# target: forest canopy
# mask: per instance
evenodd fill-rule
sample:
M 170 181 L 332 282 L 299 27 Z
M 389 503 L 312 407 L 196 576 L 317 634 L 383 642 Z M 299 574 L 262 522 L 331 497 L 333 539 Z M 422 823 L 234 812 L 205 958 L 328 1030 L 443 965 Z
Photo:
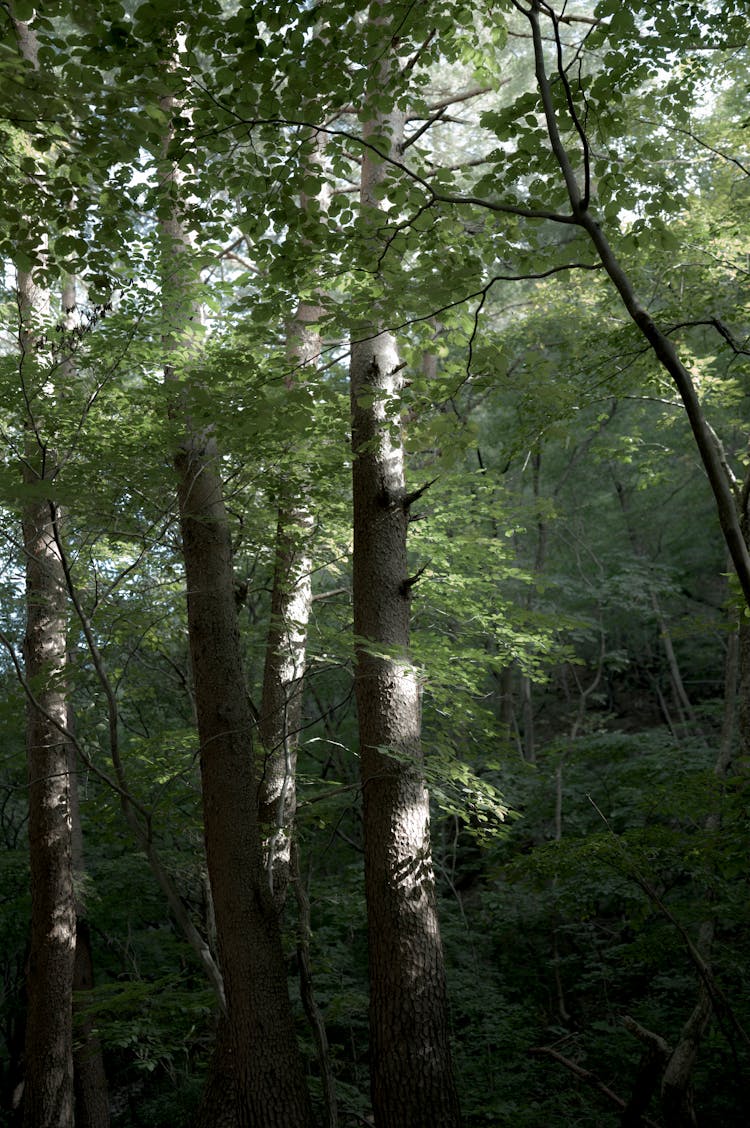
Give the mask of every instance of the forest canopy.
M 0 351 L 0 843 L 0 1122 L 30 1128 L 499 1128 L 745 1126 L 749 1075 L 747 771 L 750 745 L 750 602 L 748 10 L 744 3 L 639 0 L 249 3 L 236 0 L 56 3 L 0 3 L 2 337 Z

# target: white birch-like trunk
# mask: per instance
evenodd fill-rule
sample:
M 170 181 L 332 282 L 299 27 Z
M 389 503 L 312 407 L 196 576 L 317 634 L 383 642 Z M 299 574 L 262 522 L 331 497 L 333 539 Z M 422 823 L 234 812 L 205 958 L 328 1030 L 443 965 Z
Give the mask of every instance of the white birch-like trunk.
M 283 488 L 279 503 L 269 631 L 266 648 L 259 726 L 262 761 L 259 794 L 259 814 L 264 840 L 264 860 L 269 884 L 279 911 L 283 908 L 290 876 L 292 838 L 296 804 L 296 769 L 299 738 L 302 722 L 303 686 L 306 662 L 307 636 L 312 597 L 311 572 L 312 568 L 311 541 L 313 517 L 304 494 Z M 301 302 L 296 315 L 288 330 L 287 357 L 295 369 L 313 364 L 320 353 L 320 337 L 314 326 L 320 315 L 319 306 Z

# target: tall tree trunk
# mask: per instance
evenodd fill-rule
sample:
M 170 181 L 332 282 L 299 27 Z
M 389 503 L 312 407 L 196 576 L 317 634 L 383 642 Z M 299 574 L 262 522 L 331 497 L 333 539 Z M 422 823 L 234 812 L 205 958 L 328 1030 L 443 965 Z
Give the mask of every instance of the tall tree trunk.
M 293 827 L 296 810 L 296 762 L 302 712 L 307 633 L 312 597 L 310 539 L 314 522 L 304 494 L 283 482 L 280 487 L 269 628 L 266 647 L 258 733 L 260 743 L 258 805 L 264 871 L 281 919 L 292 874 Z M 231 1038 L 226 1018 L 221 1016 L 205 1091 L 192 1128 L 236 1128 Z M 291 389 L 299 371 L 314 365 L 322 345 L 315 325 L 323 311 L 317 303 L 301 302 L 287 329 L 287 354 L 292 371 L 285 382 Z M 336 1105 L 324 1031 L 321 1042 L 322 1019 L 316 1009 L 306 963 L 308 946 L 306 929 L 301 920 L 298 949 L 302 1000 L 316 1039 L 326 1097 L 329 1126 L 336 1126 Z M 318 163 L 323 145 L 323 134 L 316 135 L 312 163 Z M 300 204 L 305 207 L 308 199 L 303 193 Z M 304 896 L 302 889 L 298 891 L 298 905 Z
M 25 1048 L 24 1124 L 29 1128 L 69 1128 L 73 1123 L 73 1055 L 72 998 L 76 935 L 68 743 L 61 733 L 67 717 L 65 675 L 67 638 L 65 582 L 53 527 L 56 514 L 54 502 L 43 494 L 26 503 L 23 514 L 27 620 L 24 644 L 25 673 L 34 698 L 27 711 L 27 747 L 29 790 L 29 835 L 31 895 L 31 931 L 27 981 L 28 1009 Z M 18 299 L 20 318 L 21 375 L 30 412 L 39 409 L 33 320 L 38 303 L 38 293 L 29 274 L 18 274 Z M 25 484 L 35 489 L 55 476 L 55 459 L 40 437 L 41 419 L 31 414 L 27 419 L 28 437 L 23 473 Z
M 233 588 L 233 572 L 228 525 L 217 472 L 214 441 L 195 437 L 185 441 L 175 460 L 178 476 L 179 504 L 188 598 L 188 624 L 200 739 L 205 841 L 235 1066 L 238 1122 L 241 1128 L 296 1128 L 312 1124 L 303 1066 L 297 1047 L 276 910 L 262 865 L 252 741 L 252 719 L 243 675 Z
M 74 1103 L 76 1128 L 109 1128 L 110 1120 L 108 1088 L 101 1043 L 93 1020 L 86 1012 L 94 982 L 92 946 L 85 901 L 81 893 L 84 884 L 86 869 L 79 799 L 77 751 L 72 740 L 68 742 L 71 820 L 72 828 L 72 862 L 75 881 L 76 947 L 73 980 L 74 1064 Z M 76 286 L 74 277 L 65 276 L 62 287 L 60 324 L 70 340 L 76 327 Z M 72 346 L 59 363 L 60 380 L 65 388 L 71 387 L 77 373 Z M 66 730 L 72 734 L 75 730 L 75 718 L 72 705 L 67 701 Z M 66 580 L 64 562 L 61 558 L 62 579 Z M 68 654 L 68 663 L 72 664 L 73 654 Z
M 49 306 L 48 295 L 37 286 L 30 272 L 17 272 L 17 298 L 19 322 L 19 371 L 26 410 L 24 422 L 28 436 L 21 472 L 33 498 L 25 504 L 22 517 L 26 580 L 26 624 L 24 651 L 26 679 L 35 700 L 28 703 L 26 733 L 29 788 L 29 836 L 31 896 L 31 931 L 27 975 L 27 1010 L 23 1112 L 25 1128 L 71 1128 L 74 1118 L 72 1000 L 76 939 L 68 744 L 58 727 L 66 724 L 66 600 L 64 576 L 54 534 L 56 508 L 51 496 L 39 491 L 39 485 L 56 477 L 56 460 L 40 431 L 50 421 L 43 418 L 44 376 L 42 371 L 40 319 Z M 20 55 L 38 70 L 38 43 L 31 25 L 13 19 Z
M 264 837 L 264 860 L 268 881 L 279 911 L 283 908 L 290 876 L 291 839 L 296 805 L 296 767 L 299 732 L 301 728 L 307 630 L 311 601 L 309 536 L 312 530 L 312 516 L 306 506 L 289 501 L 280 505 L 276 541 L 276 554 L 271 606 L 271 616 L 266 653 L 259 725 L 259 734 L 262 747 L 262 771 L 259 795 L 259 815 Z
M 353 592 L 356 659 L 355 690 L 358 710 L 363 806 L 370 982 L 370 1057 L 373 1107 L 378 1128 L 454 1128 L 460 1120 L 449 1049 L 445 980 L 430 846 L 429 803 L 422 768 L 419 677 L 408 656 L 411 588 L 414 580 L 408 576 L 406 539 L 409 511 L 404 475 L 398 404 L 402 385 L 402 367 L 393 336 L 375 324 L 365 341 L 352 343 L 351 364 L 354 536 Z M 404 114 L 397 110 L 385 118 L 372 107 L 363 136 L 390 134 L 391 153 L 398 154 L 403 134 Z M 370 218 L 377 207 L 376 189 L 384 170 L 369 151 L 363 158 L 361 188 L 362 215 Z M 372 99 L 391 85 L 395 68 L 387 50 L 373 77 Z M 383 44 L 389 43 L 381 2 L 371 6 L 370 29 L 379 28 Z
M 220 961 L 224 979 L 235 1086 L 237 1122 L 241 1128 L 311 1128 L 312 1120 L 303 1062 L 297 1045 L 277 914 L 263 870 L 252 733 L 253 723 L 244 677 L 239 637 L 229 525 L 224 504 L 217 446 L 210 429 L 198 431 L 186 416 L 185 437 L 175 455 L 180 520 L 187 590 L 188 629 L 199 735 L 206 855 L 215 912 Z M 160 224 L 165 262 L 165 320 L 169 327 L 165 348 L 184 354 L 191 343 L 184 337 L 195 309 L 191 294 L 188 236 L 181 222 L 177 170 L 167 167 L 163 178 L 164 190 L 171 193 L 171 215 Z M 161 107 L 171 114 L 174 100 L 165 97 Z M 168 363 L 166 378 L 175 379 L 175 369 Z
M 283 908 L 290 876 L 292 834 L 296 805 L 296 768 L 299 734 L 301 727 L 308 624 L 312 599 L 310 538 L 313 530 L 313 517 L 303 493 L 292 490 L 282 484 L 279 503 L 269 630 L 266 649 L 259 726 L 262 760 L 259 794 L 259 814 L 264 840 L 264 862 L 275 901 L 280 912 Z M 313 364 L 320 352 L 320 338 L 314 326 L 321 313 L 319 305 L 301 302 L 287 333 L 287 357 L 297 367 Z
M 110 1118 L 108 1088 L 101 1043 L 92 1017 L 86 1013 L 88 1001 L 94 985 L 93 958 L 90 931 L 88 925 L 85 901 L 81 897 L 80 891 L 86 871 L 79 803 L 76 750 L 69 744 L 69 766 L 73 869 L 76 881 L 76 946 L 73 979 L 73 999 L 74 1039 L 73 1054 L 74 1076 L 75 1128 L 109 1128 Z M 74 724 L 73 709 L 67 706 L 67 730 L 72 733 Z

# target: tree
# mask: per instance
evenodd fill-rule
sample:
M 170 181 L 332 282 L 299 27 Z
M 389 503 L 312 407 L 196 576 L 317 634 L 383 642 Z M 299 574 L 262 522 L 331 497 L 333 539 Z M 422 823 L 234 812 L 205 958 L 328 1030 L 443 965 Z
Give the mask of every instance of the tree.
M 278 513 L 268 635 L 266 645 L 258 733 L 263 753 L 259 799 L 260 820 L 264 830 L 264 859 L 276 903 L 283 910 L 290 874 L 296 793 L 297 750 L 302 726 L 306 642 L 312 594 L 310 539 L 315 523 L 308 499 L 310 483 L 297 485 L 287 479 L 279 482 Z M 321 356 L 322 343 L 317 324 L 324 311 L 319 301 L 301 299 L 293 316 L 287 323 L 286 357 L 291 371 L 284 381 L 289 391 L 298 380 L 304 380 Z M 325 135 L 314 133 L 308 166 L 311 177 L 324 158 Z M 325 188 L 315 202 L 324 212 L 329 198 Z M 310 202 L 303 191 L 300 201 L 303 211 L 307 210 Z
M 353 473 L 353 592 L 356 659 L 355 682 L 360 739 L 366 886 L 369 934 L 371 1063 L 373 1104 L 377 1123 L 383 1128 L 458 1125 L 460 1117 L 450 1058 L 445 980 L 431 854 L 429 804 L 422 768 L 419 674 L 409 659 L 409 626 L 411 591 L 419 575 L 409 576 L 406 543 L 410 507 L 422 490 L 411 496 L 406 489 L 399 400 L 404 376 L 394 336 L 378 320 L 361 328 L 351 350 L 351 394 Z M 374 73 L 364 113 L 363 139 L 386 137 L 387 153 L 398 153 L 403 137 L 404 114 L 394 82 L 395 63 L 389 47 L 390 20 L 382 3 L 372 6 L 368 34 L 383 45 L 383 58 Z M 382 218 L 378 195 L 388 169 L 369 151 L 362 158 L 361 205 L 363 222 L 371 232 Z M 384 89 L 396 104 L 388 114 L 377 110 L 375 99 Z
M 64 734 L 67 720 L 66 662 L 67 658 L 67 598 L 57 536 L 58 508 L 52 484 L 58 473 L 57 457 L 48 436 L 54 433 L 54 421 L 43 413 L 55 411 L 47 396 L 44 333 L 49 315 L 49 296 L 35 280 L 31 270 L 17 270 L 19 377 L 26 410 L 23 422 L 26 438 L 20 464 L 27 495 L 22 517 L 26 580 L 25 683 L 28 688 L 27 741 L 29 791 L 29 837 L 32 904 L 27 986 L 29 1004 L 26 1025 L 24 1124 L 32 1128 L 44 1123 L 53 1128 L 69 1128 L 74 1119 L 72 998 L 76 943 L 69 744 Z M 38 69 L 38 41 L 29 24 L 14 18 L 20 55 L 31 69 Z
M 231 546 L 220 473 L 218 449 L 210 428 L 195 428 L 186 411 L 186 436 L 174 455 L 187 592 L 188 630 L 200 743 L 205 842 L 234 1063 L 237 1117 L 240 1128 L 252 1125 L 304 1126 L 311 1123 L 311 1110 L 290 1007 L 277 914 L 263 868 L 252 735 L 253 724 L 240 653 Z M 180 211 L 179 177 L 167 153 L 163 188 L 167 196 L 167 213 L 161 222 L 165 321 L 167 330 L 167 380 L 176 381 L 180 362 L 189 364 L 190 321 L 198 315 L 190 287 L 189 238 Z M 161 108 L 167 116 L 175 114 L 173 95 L 166 93 Z
M 24 643 L 25 679 L 30 691 L 27 728 L 29 783 L 29 838 L 33 895 L 28 982 L 29 1005 L 26 1029 L 26 1080 L 24 1092 L 24 1122 L 31 1127 L 43 1123 L 66 1128 L 73 1123 L 73 1065 L 72 994 L 76 941 L 68 741 L 63 734 L 68 720 L 65 688 L 67 601 L 58 545 L 56 541 L 57 503 L 44 494 L 25 506 L 23 517 L 23 540 L 26 563 L 27 622 Z M 35 373 L 39 337 L 32 326 L 39 310 L 39 292 L 29 275 L 21 274 L 18 279 L 19 311 L 20 370 L 30 403 L 38 402 L 40 388 Z M 41 420 L 34 414 L 27 424 L 32 432 L 24 456 L 24 478 L 29 491 L 38 494 L 39 484 L 55 479 L 54 455 L 41 437 Z
M 196 1123 L 238 1127 L 254 1063 L 235 1068 L 237 1048 L 267 1048 L 270 1071 L 285 1060 L 258 1035 L 258 960 L 270 960 L 274 1001 L 295 1078 L 308 1069 L 315 1119 L 323 1121 L 324 1085 L 309 1033 L 299 1024 L 302 1059 L 289 1049 L 302 1008 L 286 999 L 286 976 L 314 977 L 343 1123 L 457 1120 L 451 1082 L 423 1064 L 448 1059 L 439 948 L 447 968 L 456 1083 L 470 1128 L 512 1119 L 516 1128 L 695 1117 L 743 1128 L 747 961 L 745 789 L 740 761 L 727 762 L 735 608 L 721 577 L 727 566 L 681 401 L 594 249 L 584 212 L 600 224 L 645 313 L 673 343 L 723 447 L 720 458 L 741 518 L 744 510 L 747 190 L 741 6 L 543 5 L 409 7 L 383 2 L 372 19 L 352 0 L 317 7 L 101 3 L 35 15 L 42 68 L 3 68 L 6 113 L 0 141 L 14 187 L 0 202 L 0 248 L 46 292 L 76 272 L 80 318 L 72 329 L 51 312 L 34 358 L 55 479 L 18 484 L 29 410 L 18 394 L 18 305 L 7 270 L 0 356 L 0 424 L 6 437 L 0 511 L 9 546 L 0 575 L 4 639 L 24 632 L 15 521 L 40 498 L 65 509 L 55 541 L 71 611 L 64 696 L 77 715 L 59 731 L 78 755 L 88 874 L 82 891 L 96 951 L 96 979 L 82 1008 L 104 1045 L 116 1120 L 168 1128 L 195 1118 L 213 1046 L 221 1064 Z M 9 1118 L 18 1080 L 28 868 L 25 856 L 22 694 L 6 645 L 0 682 L 0 976 L 0 1093 Z M 292 814 L 309 908 L 288 895 L 281 939 L 273 921 L 285 886 Z M 354 640 L 352 636 L 347 356 L 351 337 L 356 540 Z M 287 1118 L 279 1072 L 257 1116 Z M 227 960 L 237 1008 L 216 1037 Z M 187 35 L 172 68 L 166 27 Z M 372 1038 L 367 1023 L 367 945 L 372 955 Z M 202 800 L 216 902 L 205 877 Z M 174 499 L 176 453 L 186 558 Z M 76 378 L 59 378 L 72 341 Z M 316 135 L 326 142 L 326 162 L 311 162 Z M 413 966 L 430 970 L 415 1001 Z M 374 196 L 355 204 L 364 171 Z M 575 207 L 557 141 L 575 177 Z M 301 368 L 297 344 L 321 357 Z

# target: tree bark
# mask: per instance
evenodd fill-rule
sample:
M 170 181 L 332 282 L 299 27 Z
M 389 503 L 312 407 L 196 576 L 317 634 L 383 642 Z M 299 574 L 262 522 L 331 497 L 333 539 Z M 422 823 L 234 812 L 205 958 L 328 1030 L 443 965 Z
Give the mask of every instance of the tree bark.
M 65 583 L 53 529 L 55 502 L 43 496 L 26 504 L 23 515 L 27 619 L 24 646 L 26 680 L 34 687 L 38 707 L 30 702 L 27 707 L 27 747 L 29 790 L 29 831 L 31 900 L 31 931 L 27 978 L 28 1005 L 25 1050 L 24 1124 L 29 1128 L 70 1128 L 73 1123 L 73 1055 L 72 998 L 76 937 L 68 744 L 55 723 L 66 725 L 66 608 Z M 32 387 L 34 332 L 30 324 L 36 291 L 30 276 L 18 274 L 18 290 L 21 319 L 21 372 L 27 395 Z M 30 431 L 23 471 L 25 483 L 34 489 L 54 475 L 54 459 L 38 437 L 39 420 L 28 419 Z
M 399 412 L 402 367 L 393 336 L 374 323 L 365 340 L 353 343 L 351 357 L 354 543 L 353 586 L 356 661 L 355 684 L 360 740 L 370 981 L 370 1058 L 373 1107 L 378 1128 L 453 1128 L 461 1122 L 450 1057 L 443 957 L 437 914 L 430 840 L 429 802 L 422 771 L 420 688 L 417 672 L 409 658 L 410 596 L 415 577 L 409 578 L 406 545 L 409 505 L 405 486 Z M 372 108 L 363 136 L 390 134 L 391 152 L 397 153 L 403 137 L 404 112 L 395 110 L 386 118 Z M 376 190 L 384 170 L 369 151 L 362 162 L 361 205 L 366 219 L 378 208 Z M 387 51 L 374 76 L 372 96 L 392 84 L 394 64 Z M 370 11 L 371 28 L 383 25 L 383 4 L 375 2 Z
M 294 819 L 296 811 L 296 769 L 299 734 L 301 728 L 307 632 L 312 597 L 309 541 L 314 521 L 303 492 L 282 483 L 280 488 L 269 628 L 266 647 L 260 713 L 258 722 L 259 754 L 258 810 L 264 871 L 280 920 L 284 910 L 291 873 Z M 234 1070 L 230 1033 L 226 1017 L 220 1015 L 207 1084 L 192 1128 L 236 1128 Z M 322 311 L 317 303 L 301 302 L 287 330 L 287 356 L 293 370 L 285 382 L 292 387 L 297 370 L 315 364 L 322 343 L 314 326 Z M 331 1128 L 335 1128 L 336 1108 L 329 1062 L 320 1045 L 317 1027 L 312 1023 L 318 1049 Z M 312 160 L 317 164 L 324 137 L 318 133 Z M 303 1004 L 309 1020 L 311 1014 L 302 982 Z M 302 194 L 301 206 L 306 207 L 307 198 Z
M 210 439 L 203 446 L 188 439 L 177 454 L 178 492 L 188 599 L 188 625 L 200 739 L 205 841 L 235 1066 L 239 1128 L 306 1128 L 312 1123 L 302 1061 L 297 1047 L 276 911 L 262 866 L 252 739 L 252 719 L 243 675 L 233 588 L 233 573 L 228 525 L 215 464 L 216 450 Z
M 311 603 L 311 560 L 307 543 L 313 520 L 307 508 L 285 492 L 279 506 L 270 622 L 266 651 L 259 723 L 259 756 L 258 815 L 262 846 L 263 869 L 279 918 L 283 912 L 290 878 L 293 821 L 296 809 L 296 767 L 298 735 L 301 726 L 307 628 Z M 192 1128 L 237 1128 L 233 1056 L 230 1031 L 225 1016 L 220 1016 L 207 1084 Z M 310 359 L 320 350 L 302 334 Z
M 239 1128 L 239 1118 L 237 1106 L 232 1034 L 227 1017 L 221 1013 L 217 1018 L 216 1035 L 207 1078 L 203 1091 L 199 1107 L 191 1123 L 191 1128 Z
M 101 1044 L 92 1018 L 86 1015 L 86 994 L 92 991 L 94 982 L 92 948 L 88 923 L 85 916 L 78 915 L 76 923 L 76 954 L 73 983 L 74 998 L 73 1003 L 74 1013 L 77 1017 L 75 1033 L 74 1060 L 75 1128 L 109 1128 L 110 1120 L 108 1089 Z
M 199 733 L 205 843 L 226 999 L 239 1128 L 313 1128 L 303 1062 L 298 1049 L 276 909 L 263 871 L 251 715 L 241 656 L 229 526 L 223 498 L 218 449 L 211 430 L 197 431 L 186 413 L 184 438 L 174 456 L 187 593 L 188 631 Z M 196 309 L 191 293 L 188 235 L 182 224 L 179 203 L 179 181 L 175 167 L 166 167 L 162 183 L 171 197 L 171 214 L 161 224 L 164 257 L 166 353 L 189 353 L 192 344 L 187 333 Z M 175 379 L 174 359 L 165 366 L 167 379 Z M 169 96 L 162 101 L 162 108 L 171 113 L 175 104 Z
M 26 681 L 34 687 L 36 704 L 28 702 L 26 732 L 29 791 L 29 839 L 31 895 L 31 931 L 28 964 L 23 1121 L 26 1128 L 71 1128 L 74 1116 L 72 999 L 76 936 L 68 744 L 55 723 L 65 724 L 67 710 L 65 677 L 67 634 L 65 581 L 54 533 L 57 512 L 53 498 L 37 488 L 57 476 L 56 458 L 41 435 L 45 377 L 42 370 L 40 316 L 49 306 L 48 295 L 37 286 L 31 273 L 17 272 L 19 372 L 25 406 L 26 447 L 21 469 L 25 485 L 35 492 L 24 507 L 22 518 L 26 579 L 26 624 L 24 651 Z M 15 18 L 10 7 L 20 55 L 36 70 L 38 66 L 38 43 L 32 26 Z
M 306 659 L 307 632 L 312 598 L 310 541 L 314 521 L 303 491 L 295 491 L 282 484 L 279 503 L 269 630 L 266 649 L 259 726 L 262 759 L 259 795 L 259 815 L 264 841 L 264 862 L 278 911 L 283 911 L 290 874 L 293 825 L 296 808 L 296 774 L 297 752 L 302 721 L 303 687 Z M 320 352 L 320 337 L 314 326 L 321 312 L 317 304 L 301 302 L 287 333 L 287 356 L 295 368 L 313 364 Z
M 258 735 L 263 749 L 259 798 L 259 816 L 264 839 L 264 863 L 269 884 L 279 911 L 283 909 L 290 876 L 291 845 L 296 804 L 296 771 L 298 735 L 301 729 L 307 631 L 311 602 L 311 558 L 308 546 L 313 523 L 311 514 L 305 506 L 288 499 L 280 505 L 278 521 L 270 622 L 266 653 Z
M 81 893 L 86 872 L 83 833 L 80 814 L 77 750 L 72 739 L 68 741 L 72 851 L 72 860 L 75 883 L 76 945 L 73 979 L 73 1008 L 74 1042 L 73 1049 L 75 1128 L 109 1128 L 110 1120 L 108 1087 L 101 1044 L 93 1019 L 85 1012 L 94 983 L 92 946 L 85 901 Z M 72 334 L 76 326 L 76 287 L 74 278 L 66 276 L 63 281 L 61 296 L 61 324 L 67 334 Z M 72 348 L 59 363 L 60 380 L 68 389 L 76 378 L 77 370 Z M 66 723 L 69 734 L 75 733 L 75 714 L 68 700 Z M 64 585 L 67 577 L 58 535 L 54 540 L 60 556 L 61 576 Z M 72 664 L 75 655 L 68 653 L 68 663 Z

